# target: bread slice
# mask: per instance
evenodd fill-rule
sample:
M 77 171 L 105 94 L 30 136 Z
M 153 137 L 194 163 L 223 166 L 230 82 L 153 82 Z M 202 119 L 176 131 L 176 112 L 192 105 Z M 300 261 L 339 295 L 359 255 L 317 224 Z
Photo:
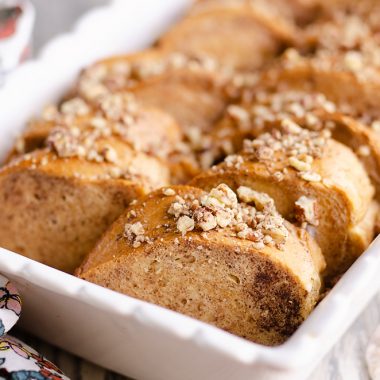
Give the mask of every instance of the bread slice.
M 237 155 L 228 156 L 222 163 L 194 178 L 189 184 L 208 190 L 223 182 L 234 189 L 240 186 L 247 186 L 270 195 L 274 200 L 278 211 L 287 219 L 293 221 L 297 220 L 309 225 L 327 261 L 327 275 L 342 273 L 362 252 L 362 248 L 356 249 L 350 245 L 352 231 L 364 218 L 374 194 L 374 189 L 361 163 L 350 149 L 330 138 L 327 131 L 313 132 L 303 129 L 286 118 L 281 130 L 274 129 L 269 133 L 262 134 L 255 140 L 247 141 L 242 152 Z M 373 227 L 369 233 L 373 235 Z
M 281 343 L 290 336 L 310 312 L 317 301 L 321 284 L 319 273 L 324 267 L 324 261 L 319 248 L 306 231 L 296 228 L 279 217 L 271 204 L 257 213 L 261 215 L 271 213 L 278 226 L 265 233 L 284 238 L 279 246 L 270 237 L 271 245 L 252 240 L 253 236 L 237 237 L 237 224 L 223 223 L 224 213 L 235 213 L 235 220 L 241 211 L 257 209 L 237 200 L 234 192 L 222 185 L 208 194 L 199 189 L 186 186 L 175 186 L 158 190 L 141 199 L 127 210 L 111 227 L 76 272 L 77 276 L 100 285 L 191 316 L 258 343 L 273 345 Z M 207 225 L 211 221 L 202 212 L 219 221 L 220 225 Z M 260 231 L 258 227 L 250 232 Z
M 16 142 L 6 161 L 7 162 L 14 158 L 37 149 L 43 149 L 49 144 L 49 135 L 57 129 L 71 130 L 78 134 L 87 134 L 90 143 L 99 136 L 112 136 L 132 146 L 134 150 L 153 156 L 166 163 L 171 168 L 171 183 L 184 183 L 199 172 L 199 165 L 191 148 L 173 117 L 166 113 L 156 108 L 148 106 L 143 106 L 130 94 L 117 93 L 105 95 L 95 105 L 79 97 L 75 97 L 62 103 L 60 107 L 52 106 L 46 107 L 40 118 L 30 121 L 26 129 Z
M 378 20 L 380 13 L 380 5 L 378 1 L 374 0 L 362 0 L 359 2 L 355 0 L 332 0 L 330 1 L 320 1 L 321 9 L 320 15 L 318 19 L 306 27 L 303 31 L 304 42 L 311 52 L 323 50 L 332 52 L 352 50 L 356 51 L 361 50 L 367 50 L 371 46 L 376 49 L 376 45 L 378 45 Z M 372 52 L 376 54 L 374 49 Z
M 174 117 L 184 131 L 189 127 L 197 127 L 207 131 L 222 112 L 228 99 L 225 89 L 231 79 L 231 71 L 223 68 L 210 58 L 189 56 L 175 52 L 169 52 L 158 49 L 151 49 L 139 53 L 122 56 L 115 56 L 96 63 L 83 71 L 74 92 L 86 99 L 95 102 L 106 94 L 118 92 L 126 92 L 134 94 L 136 100 L 143 105 L 155 107 L 165 111 Z
M 278 31 L 284 33 L 284 31 L 289 30 L 293 26 L 304 26 L 314 21 L 320 15 L 321 7 L 320 0 L 235 0 L 200 0 L 195 2 L 195 5 L 191 8 L 189 13 L 192 15 L 214 10 L 219 9 L 223 6 L 224 8 L 239 7 L 243 5 L 251 7 L 251 9 L 256 10 L 257 14 L 261 14 L 267 21 L 270 28 L 277 28 Z M 281 27 L 275 25 L 279 23 Z
M 124 141 L 113 136 L 95 138 L 91 132 L 78 135 L 71 129 L 61 127 L 53 130 L 48 139 L 49 148 L 38 150 L 11 160 L 9 164 L 0 169 L 0 202 L 2 206 L 0 217 L 0 246 L 7 248 L 48 265 L 70 273 L 75 269 L 105 230 L 124 210 L 131 201 L 155 188 L 160 187 L 170 182 L 170 172 L 168 166 L 158 159 L 135 150 Z M 91 141 L 90 147 L 85 144 Z
M 289 90 L 285 91 L 267 92 L 263 90 L 253 93 L 239 104 L 233 104 L 227 107 L 224 117 L 217 123 L 212 134 L 214 161 L 228 154 L 236 153 L 242 148 L 244 139 L 256 138 L 262 133 L 277 127 L 281 119 L 285 117 L 290 118 L 304 128 L 315 130 L 329 129 L 333 138 L 347 146 L 354 151 L 358 158 L 362 162 L 376 189 L 377 197 L 380 197 L 380 151 L 379 134 L 372 128 L 353 118 L 337 112 L 337 105 L 326 98 L 323 94 L 300 90 Z
M 380 207 L 378 201 L 372 201 L 365 215 L 361 221 L 351 229 L 349 238 L 350 238 L 349 246 L 355 256 L 355 252 L 364 252 L 368 247 L 374 238 L 379 233 L 378 226 L 378 217 L 380 213 Z
M 370 125 L 380 119 L 380 114 L 378 106 L 379 100 L 379 89 L 380 85 L 379 66 L 374 55 L 367 52 L 354 51 L 320 54 L 310 57 L 302 56 L 293 49 L 288 49 L 282 58 L 260 76 L 259 84 L 255 88 L 256 92 L 260 87 L 269 90 L 274 89 L 288 90 L 302 90 L 320 93 L 326 96 L 327 100 L 334 102 L 337 106 L 337 111 L 359 119 L 365 124 Z
M 208 56 L 220 63 L 238 70 L 248 71 L 258 69 L 270 59 L 276 56 L 282 50 L 284 45 L 293 43 L 297 35 L 294 25 L 266 6 L 258 6 L 252 2 L 238 1 L 225 1 L 219 2 L 213 1 L 211 6 L 196 6 L 195 10 L 167 32 L 158 42 L 158 47 L 176 52 L 181 52 L 186 55 L 202 57 Z
M 380 200 L 380 152 L 379 133 L 372 128 L 350 117 L 337 114 L 330 118 L 332 130 L 332 137 L 336 140 L 344 144 L 352 149 L 360 160 L 365 168 L 376 190 L 376 198 Z
M 77 128 L 79 133 L 84 130 L 90 130 L 105 135 L 114 135 L 133 146 L 134 149 L 150 154 L 166 160 L 170 154 L 175 151 L 183 139 L 183 135 L 174 119 L 168 114 L 154 107 L 143 106 L 137 102 L 133 95 L 125 94 L 107 94 L 101 98 L 96 106 L 79 97 L 73 98 L 62 103 L 59 108 L 52 105 L 45 108 L 40 118 L 30 121 L 15 148 L 15 154 L 24 154 L 46 146 L 46 139 L 55 127 L 62 127 Z

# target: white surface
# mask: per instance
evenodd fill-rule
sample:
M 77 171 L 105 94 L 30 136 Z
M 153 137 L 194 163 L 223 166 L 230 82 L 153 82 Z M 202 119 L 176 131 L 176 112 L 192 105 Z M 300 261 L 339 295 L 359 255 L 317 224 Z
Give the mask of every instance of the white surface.
M 380 327 L 378 327 L 374 333 L 372 337 L 369 345 L 366 352 L 366 361 L 370 375 L 373 380 L 380 380 Z
M 51 40 L 51 38 L 61 33 L 64 33 L 69 31 L 76 20 L 84 14 L 91 8 L 110 3 L 110 0 L 44 0 L 31 0 L 36 10 L 36 21 L 33 36 L 33 51 L 37 54 L 44 45 Z
M 373 336 L 374 332 L 380 323 L 380 293 L 372 300 L 366 309 L 338 342 L 325 358 L 320 362 L 310 378 L 307 380 L 371 380 L 365 358 L 368 345 Z M 86 380 L 84 379 L 75 379 L 78 380 Z
M 251 343 L 193 319 L 99 287 L 4 250 L 0 250 L 0 271 L 15 281 L 24 297 L 23 326 L 40 337 L 67 350 L 118 372 L 141 379 L 193 379 L 289 379 L 293 380 L 305 378 L 358 315 L 380 286 L 380 240 L 377 240 L 346 274 L 289 341 L 280 347 L 270 348 Z M 40 111 L 43 105 L 56 100 L 70 85 L 82 67 L 103 56 L 144 47 L 153 41 L 188 5 L 188 0 L 167 0 L 163 3 L 155 0 L 141 0 L 134 2 L 120 0 L 113 2 L 113 6 L 90 12 L 77 26 L 75 33 L 59 37 L 45 48 L 39 61 L 24 65 L 13 74 L 0 94 L 0 151 L 3 155 L 12 143 L 14 135 L 21 131 L 26 120 Z

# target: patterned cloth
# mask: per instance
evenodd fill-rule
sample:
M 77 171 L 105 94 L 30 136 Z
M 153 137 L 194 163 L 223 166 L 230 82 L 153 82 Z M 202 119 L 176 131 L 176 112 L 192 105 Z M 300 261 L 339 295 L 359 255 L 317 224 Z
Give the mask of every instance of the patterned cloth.
M 69 380 L 57 367 L 46 359 L 33 349 L 14 337 L 7 335 L 8 331 L 13 327 L 18 320 L 21 312 L 21 298 L 15 286 L 6 278 L 0 275 L 0 380 L 6 379 L 15 380 Z

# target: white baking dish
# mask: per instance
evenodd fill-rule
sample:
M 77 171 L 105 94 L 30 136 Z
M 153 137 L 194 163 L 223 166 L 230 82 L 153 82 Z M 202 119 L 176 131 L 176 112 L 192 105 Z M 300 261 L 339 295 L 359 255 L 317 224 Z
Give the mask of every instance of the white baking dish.
M 22 326 L 35 335 L 98 364 L 126 375 L 140 379 L 187 380 L 270 379 L 293 380 L 306 378 L 312 370 L 353 321 L 380 287 L 380 240 L 377 240 L 357 261 L 293 336 L 282 346 L 271 348 L 255 344 L 198 321 L 176 313 L 91 284 L 0 248 L 0 272 L 17 282 L 24 299 Z M 57 99 L 72 84 L 81 67 L 103 56 L 144 47 L 150 43 L 187 8 L 190 0 L 140 0 L 136 2 L 119 0 L 106 7 L 91 12 L 80 21 L 74 32 L 57 38 L 47 46 L 38 60 L 24 65 L 14 73 L 0 93 L 0 154 L 4 155 L 27 119 L 39 112 L 42 106 Z

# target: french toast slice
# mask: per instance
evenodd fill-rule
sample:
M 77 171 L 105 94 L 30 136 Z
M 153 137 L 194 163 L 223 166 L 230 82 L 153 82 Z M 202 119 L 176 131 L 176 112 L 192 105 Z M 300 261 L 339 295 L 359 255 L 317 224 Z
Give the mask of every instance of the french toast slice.
M 351 150 L 342 144 L 330 138 L 330 132 L 326 130 L 316 132 L 304 129 L 288 119 L 284 119 L 281 127 L 262 134 L 256 140 L 246 140 L 243 150 L 239 154 L 229 156 L 221 163 L 202 173 L 190 181 L 190 185 L 208 190 L 223 182 L 233 189 L 244 186 L 266 193 L 273 198 L 280 215 L 291 221 L 298 221 L 310 230 L 321 248 L 327 263 L 326 275 L 328 276 L 343 272 L 363 252 L 362 247 L 356 249 L 350 245 L 350 236 L 355 226 L 363 220 L 371 203 L 374 193 L 374 189 L 362 164 Z M 368 233 L 373 235 L 374 225 Z
M 281 218 L 277 213 L 268 197 L 260 193 L 270 204 L 258 206 L 244 195 L 246 189 L 240 189 L 244 202 L 227 186 L 221 185 L 207 193 L 199 189 L 186 186 L 173 186 L 158 190 L 141 199 L 127 210 L 110 228 L 76 272 L 78 277 L 146 301 L 151 302 L 212 324 L 227 331 L 262 344 L 273 345 L 282 343 L 298 326 L 310 312 L 318 299 L 321 286 L 320 272 L 324 267 L 324 260 L 319 248 L 307 231 L 295 227 Z M 254 220 L 261 218 L 262 224 L 253 226 Z
M 53 129 L 48 138 L 48 148 L 37 150 L 13 159 L 5 166 L 0 169 L 0 201 L 2 205 L 2 212 L 0 216 L 0 246 L 4 247 L 53 267 L 70 273 L 77 267 L 105 230 L 124 210 L 130 202 L 156 188 L 170 183 L 170 170 L 168 165 L 157 158 L 138 151 L 121 139 L 114 136 L 94 136 L 92 132 L 77 134 L 76 129 L 60 127 Z

